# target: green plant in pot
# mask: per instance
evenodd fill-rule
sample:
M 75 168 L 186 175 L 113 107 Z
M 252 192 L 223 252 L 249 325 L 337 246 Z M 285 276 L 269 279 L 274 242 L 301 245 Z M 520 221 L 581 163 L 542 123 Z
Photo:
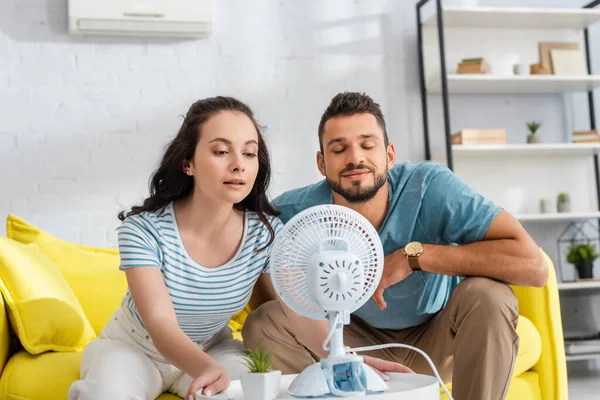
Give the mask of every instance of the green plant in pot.
M 569 212 L 570 210 L 570 199 L 568 194 L 564 192 L 562 192 L 558 194 L 557 199 L 557 210 L 559 213 L 562 212 Z
M 580 279 L 588 279 L 593 278 L 593 264 L 595 259 L 599 257 L 595 247 L 589 243 L 579 244 L 572 243 L 568 250 L 567 261 L 570 263 L 575 265 Z
M 530 133 L 527 137 L 527 143 L 539 143 L 539 135 L 537 132 L 541 124 L 540 122 L 532 121 L 527 123 L 527 126 Z
M 281 375 L 281 371 L 275 371 L 271 370 L 274 352 L 265 348 L 259 349 L 258 347 L 254 350 L 248 350 L 243 358 L 243 362 L 249 370 L 249 372 L 241 376 L 240 381 L 242 389 L 245 399 L 250 400 L 274 400 L 279 394 Z

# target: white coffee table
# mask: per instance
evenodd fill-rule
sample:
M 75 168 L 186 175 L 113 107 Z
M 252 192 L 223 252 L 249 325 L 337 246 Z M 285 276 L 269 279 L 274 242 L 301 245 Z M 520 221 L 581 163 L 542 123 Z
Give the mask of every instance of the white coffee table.
M 390 376 L 390 380 L 386 382 L 390 390 L 385 392 L 367 396 L 381 400 L 440 400 L 440 387 L 436 378 L 431 376 L 417 374 L 395 373 L 386 373 Z M 239 379 L 231 382 L 230 387 L 225 391 L 210 397 L 216 400 L 243 400 L 244 398 Z M 283 375 L 281 378 L 281 386 L 278 398 L 280 400 L 294 400 L 299 399 L 288 394 L 287 389 L 293 380 L 298 375 Z M 338 399 L 364 399 L 365 395 L 356 397 L 346 397 Z M 207 400 L 206 397 L 197 395 L 195 400 Z M 335 396 L 320 397 L 323 398 L 339 398 Z

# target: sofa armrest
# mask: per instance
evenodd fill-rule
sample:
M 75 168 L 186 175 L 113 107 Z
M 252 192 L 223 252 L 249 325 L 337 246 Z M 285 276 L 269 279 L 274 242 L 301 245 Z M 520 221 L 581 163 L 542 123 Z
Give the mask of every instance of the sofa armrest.
M 546 400 L 560 400 L 567 399 L 568 394 L 567 385 L 567 373 L 564 340 L 558 289 L 554 265 L 546 253 L 542 250 L 548 269 L 548 283 L 544 288 L 522 287 L 512 287 L 517 297 L 519 305 L 519 314 L 524 316 L 531 320 L 538 330 L 542 340 L 542 352 L 539 360 L 532 370 L 539 374 L 541 397 Z
M 11 349 L 11 326 L 9 321 L 3 296 L 0 294 L 0 375 L 3 370 L 10 355 Z

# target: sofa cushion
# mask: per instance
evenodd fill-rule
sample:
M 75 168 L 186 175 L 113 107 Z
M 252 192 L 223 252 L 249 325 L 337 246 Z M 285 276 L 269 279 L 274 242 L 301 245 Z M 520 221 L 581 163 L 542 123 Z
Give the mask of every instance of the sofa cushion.
M 15 332 L 25 349 L 35 355 L 49 350 L 62 351 L 73 351 L 82 350 L 89 341 L 93 340 L 96 336 L 71 288 L 49 259 L 32 245 L 26 245 L 5 237 L 0 237 L 0 289 L 8 309 L 8 317 Z
M 94 331 L 98 334 L 107 322 L 120 303 L 126 291 L 127 285 L 125 275 L 118 268 L 120 260 L 118 249 L 98 248 L 76 244 L 59 239 L 14 215 L 8 215 L 6 223 L 7 237 L 23 243 L 34 243 L 38 245 L 41 252 L 49 258 L 63 275 L 78 299 Z
M 517 330 L 520 338 L 520 342 L 517 360 L 515 364 L 513 376 L 518 376 L 532 368 L 540 360 L 542 349 L 542 343 L 540 334 L 534 324 L 527 318 L 520 315 Z
M 75 380 L 79 379 L 79 369 L 82 352 L 64 352 L 58 353 L 50 352 L 33 356 L 24 351 L 20 351 L 11 357 L 0 379 L 0 398 L 10 400 L 65 400 L 70 387 Z M 181 400 L 181 398 L 173 394 L 165 393 L 156 400 Z
M 82 352 L 49 352 L 34 356 L 23 350 L 13 355 L 7 363 L 0 379 L 0 397 L 12 400 L 22 399 L 39 400 L 62 400 L 67 399 L 67 393 L 72 383 L 79 378 L 79 368 Z

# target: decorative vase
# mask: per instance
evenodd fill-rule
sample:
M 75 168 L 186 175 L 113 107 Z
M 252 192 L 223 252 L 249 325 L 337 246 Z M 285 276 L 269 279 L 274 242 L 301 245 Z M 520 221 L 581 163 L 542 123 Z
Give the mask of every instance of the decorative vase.
M 273 371 L 265 373 L 246 373 L 241 376 L 240 381 L 243 393 L 246 400 L 273 400 L 277 398 L 280 390 L 281 371 Z
M 529 134 L 527 137 L 527 143 L 531 144 L 535 143 L 539 143 L 539 135 L 536 133 L 532 133 L 534 134 Z
M 550 213 L 552 209 L 550 200 L 546 199 L 542 199 L 541 201 L 540 199 L 540 212 L 543 213 Z
M 589 279 L 593 278 L 593 260 L 588 260 L 583 263 L 574 265 L 576 268 L 580 279 Z
M 569 201 L 559 201 L 557 204 L 557 211 L 560 213 L 566 213 L 570 212 L 570 205 Z

